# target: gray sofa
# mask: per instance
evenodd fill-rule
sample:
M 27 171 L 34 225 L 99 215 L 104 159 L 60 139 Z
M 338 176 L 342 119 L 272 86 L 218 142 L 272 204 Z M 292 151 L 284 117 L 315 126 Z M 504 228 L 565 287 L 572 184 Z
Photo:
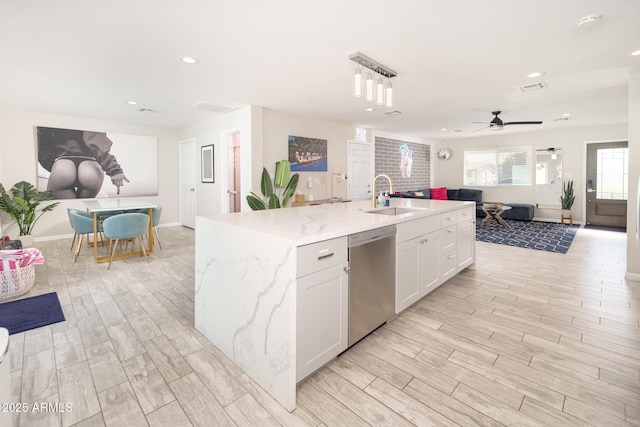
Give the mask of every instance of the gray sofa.
M 448 200 L 472 201 L 476 203 L 476 216 L 482 219 L 486 215 L 482 208 L 483 203 L 482 196 L 482 190 L 462 188 L 457 189 L 447 189 L 446 191 Z M 501 215 L 502 218 L 507 219 L 530 221 L 534 219 L 534 206 L 529 204 L 510 203 L 500 202 L 486 202 L 489 203 L 503 203 L 513 208 L 506 211 Z M 390 197 L 410 198 L 427 199 L 431 199 L 431 193 L 429 188 L 412 191 L 397 192 Z

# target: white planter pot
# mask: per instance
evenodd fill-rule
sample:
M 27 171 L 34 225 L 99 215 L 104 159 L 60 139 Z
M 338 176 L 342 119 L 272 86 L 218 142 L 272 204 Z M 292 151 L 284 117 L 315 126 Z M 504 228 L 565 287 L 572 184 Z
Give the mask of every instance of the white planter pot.
M 32 235 L 22 235 L 18 236 L 18 238 L 22 243 L 22 247 L 24 248 L 33 247 L 34 241 L 34 239 Z

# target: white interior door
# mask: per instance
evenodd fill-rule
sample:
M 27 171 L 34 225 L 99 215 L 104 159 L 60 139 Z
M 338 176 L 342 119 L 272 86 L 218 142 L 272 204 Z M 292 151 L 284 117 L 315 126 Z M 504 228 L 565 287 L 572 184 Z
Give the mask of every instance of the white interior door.
M 196 168 L 195 139 L 179 142 L 180 188 L 180 223 L 184 226 L 191 228 L 195 228 L 195 206 Z
M 362 142 L 348 141 L 348 165 L 347 169 L 348 179 L 348 198 L 352 200 L 367 200 L 371 198 L 371 181 L 373 177 L 371 156 L 372 150 L 371 144 Z

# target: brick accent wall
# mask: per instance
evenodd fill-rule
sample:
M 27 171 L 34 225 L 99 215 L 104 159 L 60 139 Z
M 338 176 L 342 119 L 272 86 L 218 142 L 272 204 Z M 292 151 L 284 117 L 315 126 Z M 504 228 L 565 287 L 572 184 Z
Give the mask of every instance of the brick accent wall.
M 375 137 L 375 175 L 382 173 L 386 174 L 391 178 L 394 191 L 404 191 L 430 188 L 430 145 L 420 144 L 398 140 L 379 137 Z M 376 192 L 384 191 L 388 191 L 388 186 L 385 179 L 378 179 L 376 186 Z M 411 165 L 409 170 L 406 154 L 403 169 L 403 151 L 406 153 L 411 152 Z

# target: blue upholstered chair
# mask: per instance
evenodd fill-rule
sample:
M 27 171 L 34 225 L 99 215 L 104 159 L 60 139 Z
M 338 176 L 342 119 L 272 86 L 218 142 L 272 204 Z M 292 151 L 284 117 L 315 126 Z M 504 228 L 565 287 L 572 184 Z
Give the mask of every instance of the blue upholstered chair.
M 160 248 L 162 248 L 158 232 L 157 227 L 159 223 L 162 212 L 162 206 L 158 205 L 156 208 L 152 208 L 152 225 L 156 238 L 156 240 Z M 148 214 L 148 209 L 138 209 L 133 212 Z
M 74 263 L 76 262 L 82 246 L 83 238 L 86 235 L 92 234 L 94 232 L 93 217 L 91 214 L 77 209 L 67 208 L 71 225 L 74 230 L 74 236 L 72 242 L 71 249 L 75 244 L 74 259 Z M 97 230 L 100 234 L 102 230 L 101 224 L 98 221 Z
M 149 224 L 149 215 L 138 213 L 122 213 L 124 214 L 115 215 L 105 219 L 102 225 L 105 237 L 109 240 L 109 260 L 108 269 L 110 269 L 111 262 L 117 249 L 118 242 L 121 240 L 138 240 L 141 252 L 146 256 L 148 261 L 148 256 L 143 244 L 142 237 L 148 232 Z M 132 251 L 134 246 L 132 243 Z

